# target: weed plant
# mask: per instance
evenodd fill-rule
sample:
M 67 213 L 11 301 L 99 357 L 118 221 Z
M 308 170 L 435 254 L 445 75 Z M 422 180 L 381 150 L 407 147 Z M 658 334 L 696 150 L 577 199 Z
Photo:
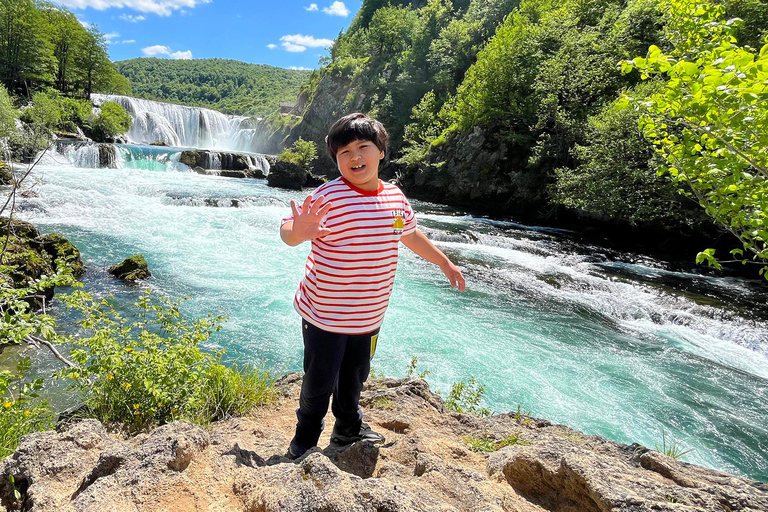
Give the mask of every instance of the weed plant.
M 421 379 L 425 379 L 431 372 L 428 370 L 418 371 L 417 366 L 418 368 L 418 358 L 415 356 L 413 356 L 409 365 L 406 370 L 405 377 L 412 377 L 416 376 Z
M 485 392 L 485 386 L 477 383 L 475 377 L 470 377 L 469 381 L 462 381 L 454 383 L 448 396 L 445 401 L 445 406 L 450 410 L 460 413 L 474 414 L 483 417 L 490 416 L 492 410 L 481 406 L 483 396 Z
M 506 446 L 519 445 L 526 445 L 530 443 L 513 434 L 499 441 L 496 440 L 495 437 L 489 434 L 484 434 L 481 436 L 466 436 L 462 438 L 466 446 L 472 451 L 480 453 L 488 453 L 496 451 Z
M 678 445 L 675 441 L 668 439 L 665 430 L 662 428 L 662 442 L 660 446 L 656 443 L 654 445 L 654 449 L 668 456 L 675 460 L 678 460 L 693 450 L 691 449 L 684 449 Z

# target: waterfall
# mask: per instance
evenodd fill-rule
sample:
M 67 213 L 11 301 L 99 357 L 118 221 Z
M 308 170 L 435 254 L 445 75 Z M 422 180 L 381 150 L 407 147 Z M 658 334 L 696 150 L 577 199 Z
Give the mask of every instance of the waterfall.
M 181 153 L 178 149 L 162 147 L 84 142 L 71 142 L 65 141 L 57 143 L 54 151 L 49 151 L 44 157 L 41 163 L 52 166 L 69 165 L 79 168 L 95 169 L 100 168 L 125 169 L 139 169 L 164 172 L 171 171 L 189 172 L 188 166 L 178 163 Z
M 100 104 L 106 101 L 116 102 L 123 106 L 133 118 L 132 127 L 126 135 L 130 143 L 145 144 L 163 143 L 169 146 L 217 150 L 254 152 L 253 143 L 257 133 L 250 118 L 240 116 L 229 116 L 211 109 L 184 106 L 116 95 L 93 94 L 92 98 L 95 104 Z

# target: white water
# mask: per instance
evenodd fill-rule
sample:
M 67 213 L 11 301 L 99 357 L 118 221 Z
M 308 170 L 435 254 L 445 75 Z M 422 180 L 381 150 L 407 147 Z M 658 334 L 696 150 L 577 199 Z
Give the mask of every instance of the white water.
M 466 295 L 451 289 L 438 269 L 403 249 L 391 305 L 384 324 L 374 366 L 388 375 L 402 376 L 412 356 L 417 356 L 433 387 L 447 393 L 451 383 L 474 376 L 487 387 L 486 404 L 498 412 L 515 411 L 518 405 L 537 416 L 624 442 L 661 443 L 662 429 L 685 449 L 694 449 L 684 460 L 768 480 L 768 332 L 764 285 L 733 279 L 718 279 L 670 271 L 649 259 L 622 260 L 604 249 L 575 244 L 548 230 L 529 230 L 510 223 L 432 213 L 430 206 L 416 204 L 422 229 L 464 270 L 468 283 Z M 278 372 L 301 369 L 299 319 L 291 306 L 308 247 L 287 247 L 278 240 L 279 220 L 289 212 L 288 203 L 302 194 L 267 188 L 263 181 L 229 179 L 174 171 L 173 166 L 113 169 L 84 169 L 60 164 L 37 169 L 39 197 L 24 200 L 21 215 L 45 232 L 61 232 L 80 248 L 87 263 L 86 286 L 101 294 L 114 293 L 119 301 L 132 302 L 137 292 L 114 281 L 104 272 L 107 266 L 139 251 L 144 254 L 154 275 L 149 285 L 174 297 L 191 294 L 184 311 L 196 317 L 209 313 L 229 315 L 226 327 L 211 340 L 211 347 L 226 348 L 230 358 L 265 365 Z
M 229 116 L 214 110 L 196 107 L 190 107 L 123 96 L 113 95 L 93 94 L 92 99 L 97 106 L 106 101 L 116 102 L 123 106 L 132 117 L 132 127 L 126 135 L 129 143 L 142 144 L 150 144 L 161 142 L 169 146 L 206 149 L 216 149 L 222 151 L 241 151 L 254 152 L 253 140 L 257 133 L 250 125 L 250 119 L 242 116 Z
M 110 163 L 107 167 L 115 169 L 125 169 L 123 168 L 191 172 L 190 168 L 179 161 L 184 148 L 126 144 L 102 145 L 92 143 L 68 142 L 56 145 L 54 149 L 45 153 L 40 158 L 40 164 L 44 166 L 58 166 L 62 165 L 93 169 L 100 168 L 99 146 L 103 147 L 113 155 Z M 258 154 L 238 153 L 243 156 L 251 170 L 260 169 L 266 176 L 270 169 L 270 164 L 264 155 Z M 205 168 L 209 170 L 221 170 L 221 152 L 208 150 L 206 154 L 207 164 Z

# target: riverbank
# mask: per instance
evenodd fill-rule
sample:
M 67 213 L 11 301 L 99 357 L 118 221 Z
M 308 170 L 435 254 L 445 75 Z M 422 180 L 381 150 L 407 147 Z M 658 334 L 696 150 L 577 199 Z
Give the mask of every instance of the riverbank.
M 382 447 L 360 442 L 344 448 L 329 444 L 330 414 L 319 447 L 294 462 L 283 457 L 293 431 L 301 375 L 289 374 L 276 383 L 281 398 L 273 405 L 255 409 L 247 417 L 215 423 L 206 429 L 179 421 L 129 439 L 107 433 L 97 421 L 89 420 L 27 437 L 15 453 L 0 463 L 0 503 L 5 510 L 64 511 L 108 510 L 116 512 L 141 510 L 208 511 L 432 511 L 436 510 L 535 511 L 604 511 L 655 510 L 756 511 L 768 509 L 768 485 L 677 461 L 640 445 L 624 445 L 521 414 L 511 413 L 484 418 L 447 411 L 441 398 L 421 379 L 370 379 L 360 399 L 368 422 L 388 438 Z

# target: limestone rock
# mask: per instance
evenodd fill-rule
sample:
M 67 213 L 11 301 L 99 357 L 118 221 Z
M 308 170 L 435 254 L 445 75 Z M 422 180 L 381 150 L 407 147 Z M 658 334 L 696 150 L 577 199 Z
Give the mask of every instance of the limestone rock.
M 136 254 L 109 268 L 108 272 L 118 278 L 131 283 L 151 277 L 151 272 L 149 271 L 147 263 L 142 254 Z
M 620 444 L 519 414 L 505 414 L 484 418 L 446 412 L 441 399 L 421 379 L 371 380 L 361 396 L 367 422 L 386 435 L 387 443 L 378 447 L 362 441 L 345 447 L 329 444 L 329 432 L 323 432 L 319 445 L 294 462 L 283 456 L 293 432 L 301 375 L 291 373 L 277 382 L 281 397 L 277 404 L 255 409 L 249 418 L 237 418 L 214 424 L 207 430 L 181 420 L 130 439 L 110 435 L 94 419 L 63 427 L 61 431 L 26 435 L 16 452 L 0 463 L 0 509 L 40 512 L 119 511 L 312 512 L 513 511 L 519 512 L 768 511 L 768 485 L 673 460 L 641 446 Z M 514 435 L 518 442 L 489 455 L 470 451 L 464 439 L 481 434 L 501 439 Z M 8 477 L 12 474 L 21 499 L 16 499 Z

